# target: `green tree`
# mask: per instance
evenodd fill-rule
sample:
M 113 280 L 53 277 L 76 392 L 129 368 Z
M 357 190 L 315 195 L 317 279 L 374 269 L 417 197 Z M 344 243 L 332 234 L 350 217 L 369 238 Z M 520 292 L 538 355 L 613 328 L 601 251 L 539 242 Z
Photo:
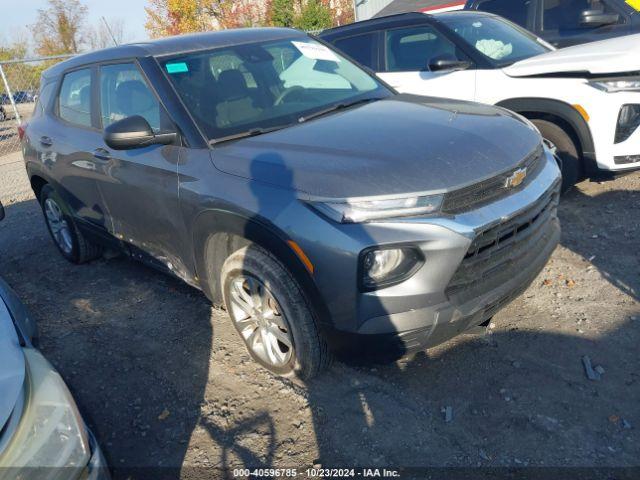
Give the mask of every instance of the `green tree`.
M 33 28 L 36 51 L 42 55 L 54 55 L 72 53 L 79 53 L 85 40 L 83 32 L 87 14 L 87 7 L 78 0 L 48 0 L 48 8 L 38 10 L 38 16 L 37 21 Z
M 297 16 L 294 22 L 294 26 L 299 29 L 307 31 L 324 29 L 329 28 L 333 25 L 333 21 L 330 7 L 321 0 L 307 0 L 303 6 L 299 16 Z
M 290 27 L 294 26 L 295 15 L 294 0 L 273 0 L 271 4 L 270 18 L 272 26 L 285 27 Z

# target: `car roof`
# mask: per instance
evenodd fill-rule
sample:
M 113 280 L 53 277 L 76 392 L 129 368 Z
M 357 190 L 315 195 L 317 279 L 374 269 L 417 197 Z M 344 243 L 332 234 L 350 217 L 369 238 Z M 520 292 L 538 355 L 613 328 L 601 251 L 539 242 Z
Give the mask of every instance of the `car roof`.
M 390 28 L 423 23 L 429 23 L 441 20 L 445 20 L 462 16 L 479 17 L 496 16 L 488 12 L 470 11 L 461 11 L 454 11 L 431 14 L 416 12 L 411 12 L 395 14 L 387 16 L 374 18 L 326 30 L 320 33 L 319 36 L 324 39 L 329 39 L 347 34 L 350 35 L 382 28 Z
M 303 32 L 298 30 L 286 28 L 243 28 L 211 32 L 198 33 L 169 37 L 145 42 L 128 44 L 87 53 L 79 55 L 59 63 L 44 71 L 42 76 L 46 78 L 56 77 L 66 70 L 72 69 L 95 63 L 140 57 L 156 57 L 225 47 L 256 42 L 305 37 L 308 36 Z

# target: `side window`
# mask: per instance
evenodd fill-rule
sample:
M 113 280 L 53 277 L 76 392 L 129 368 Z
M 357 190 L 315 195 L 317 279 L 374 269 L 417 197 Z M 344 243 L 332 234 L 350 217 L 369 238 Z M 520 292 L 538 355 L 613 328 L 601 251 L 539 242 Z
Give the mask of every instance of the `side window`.
M 498 15 L 508 19 L 515 23 L 525 27 L 529 26 L 527 21 L 530 9 L 533 5 L 532 0 L 485 0 L 478 3 L 477 9 Z M 563 2 L 566 0 L 557 0 Z
M 599 0 L 544 0 L 543 23 L 543 30 L 548 31 L 553 31 L 574 30 L 582 28 L 599 28 L 595 26 L 584 26 L 582 23 L 582 12 L 589 10 L 594 10 L 609 14 L 619 13 L 611 8 L 609 5 Z M 620 22 L 624 21 L 621 16 Z
M 376 39 L 376 33 L 366 33 L 368 34 L 359 35 L 335 41 L 334 46 L 361 64 L 372 69 L 376 69 L 376 63 L 377 51 L 375 37 Z
M 59 116 L 66 121 L 73 124 L 86 127 L 91 127 L 91 69 L 83 69 L 66 74 L 63 79 L 58 100 L 58 108 Z
M 455 45 L 432 27 L 428 26 L 421 26 L 411 28 L 390 30 L 386 32 L 386 70 L 391 72 L 414 71 L 426 70 L 433 59 L 441 58 L 452 58 L 462 60 L 457 53 Z
M 132 63 L 123 64 L 105 65 L 100 68 L 100 99 L 102 123 L 103 128 L 117 121 L 130 116 L 137 115 L 144 117 L 155 132 L 161 131 L 161 105 L 149 87 L 136 65 Z

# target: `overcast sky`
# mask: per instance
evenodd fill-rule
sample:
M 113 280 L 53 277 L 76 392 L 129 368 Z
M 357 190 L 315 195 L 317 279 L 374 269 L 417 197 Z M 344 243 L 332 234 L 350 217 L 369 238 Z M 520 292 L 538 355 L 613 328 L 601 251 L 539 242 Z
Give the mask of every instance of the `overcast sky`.
M 88 7 L 88 22 L 94 26 L 101 21 L 99 17 L 103 16 L 107 19 L 123 19 L 125 30 L 128 34 L 131 41 L 148 39 L 148 37 L 144 28 L 146 17 L 144 7 L 148 5 L 147 0 L 81 0 L 82 3 Z M 2 35 L 0 39 L 3 43 L 11 43 L 12 38 L 18 31 L 22 35 L 28 35 L 28 29 L 24 28 L 35 23 L 38 9 L 47 8 L 47 0 L 1 0 L 0 3 L 12 3 L 11 8 L 2 8 Z

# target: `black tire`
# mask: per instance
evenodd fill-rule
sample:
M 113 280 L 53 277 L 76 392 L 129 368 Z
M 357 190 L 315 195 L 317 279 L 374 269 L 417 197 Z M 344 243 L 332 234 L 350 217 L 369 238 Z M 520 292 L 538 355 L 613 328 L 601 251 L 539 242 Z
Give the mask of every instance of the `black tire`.
M 551 143 L 556 149 L 556 154 L 559 158 L 561 162 L 562 180 L 561 192 L 564 193 L 573 187 L 583 176 L 583 168 L 579 151 L 571 137 L 565 130 L 556 124 L 547 120 L 533 119 L 532 122 L 540 131 L 544 139 Z
M 6 120 L 6 114 L 3 108 L 0 107 L 0 122 L 2 122 Z
M 54 243 L 63 257 L 74 264 L 80 264 L 85 263 L 100 257 L 102 253 L 102 247 L 87 240 L 77 226 L 69 212 L 67 207 L 60 197 L 50 185 L 46 185 L 41 189 L 40 198 L 40 203 L 48 230 Z M 46 207 L 48 199 L 52 201 L 58 206 L 67 225 L 70 241 L 69 249 L 64 248 L 54 234 L 51 224 L 46 212 Z
M 319 374 L 330 365 L 332 357 L 325 340 L 320 333 L 314 314 L 308 304 L 303 293 L 294 278 L 282 264 L 265 250 L 255 245 L 249 245 L 233 253 L 224 263 L 221 274 L 221 282 L 226 309 L 252 357 L 260 364 L 271 372 L 281 376 L 296 376 L 303 380 L 307 380 Z M 252 349 L 242 333 L 234 316 L 234 311 L 230 302 L 232 293 L 232 283 L 236 280 L 248 277 L 258 280 L 264 285 L 275 300 L 285 322 L 287 334 L 291 334 L 293 342 L 291 357 L 285 365 L 277 367 L 262 360 Z

